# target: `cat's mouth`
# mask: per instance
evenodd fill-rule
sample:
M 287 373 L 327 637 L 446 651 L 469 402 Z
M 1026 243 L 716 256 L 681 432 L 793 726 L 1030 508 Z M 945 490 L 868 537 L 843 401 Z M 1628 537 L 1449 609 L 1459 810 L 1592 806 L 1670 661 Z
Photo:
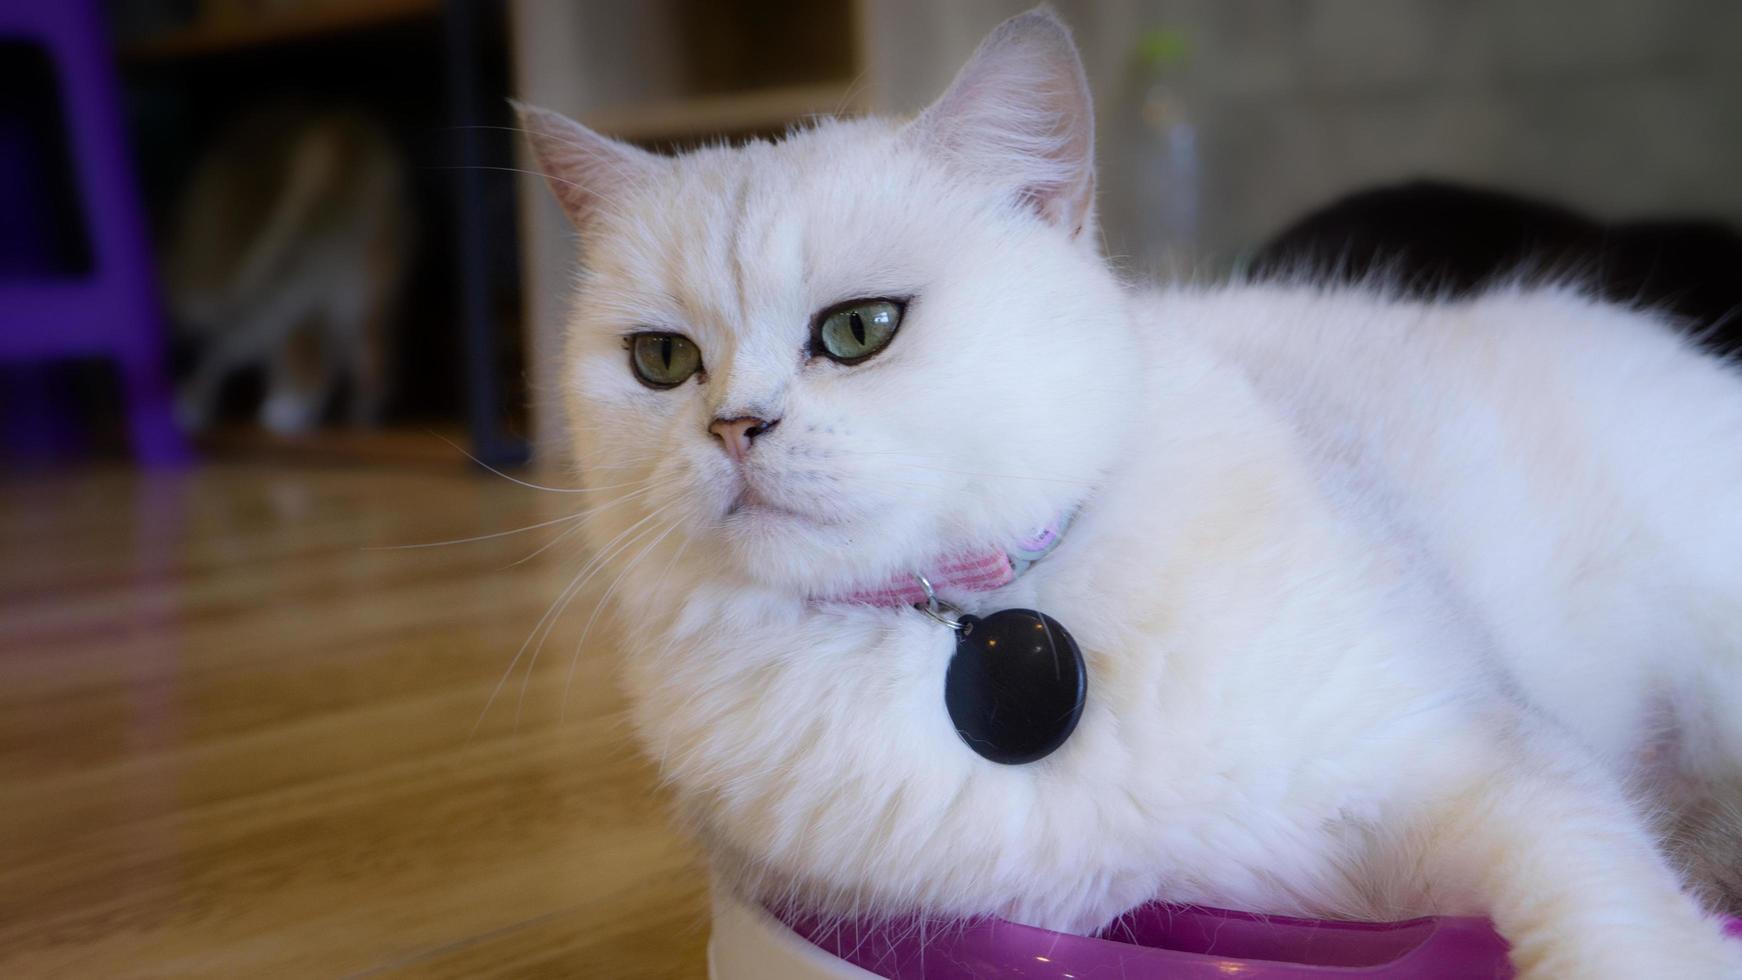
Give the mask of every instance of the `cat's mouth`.
M 823 524 L 830 523 L 813 514 L 792 509 L 774 501 L 754 487 L 747 485 L 730 504 L 725 513 L 725 517 L 768 517 L 789 519 L 811 524 Z

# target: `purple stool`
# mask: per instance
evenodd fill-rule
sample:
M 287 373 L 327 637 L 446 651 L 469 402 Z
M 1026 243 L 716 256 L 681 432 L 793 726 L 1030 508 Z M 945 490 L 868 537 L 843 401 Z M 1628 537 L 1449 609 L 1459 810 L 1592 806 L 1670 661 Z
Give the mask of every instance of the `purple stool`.
M 0 281 L 0 364 L 35 364 L 72 357 L 107 357 L 116 364 L 123 387 L 130 441 L 137 457 L 147 464 L 166 465 L 185 461 L 190 454 L 174 420 L 164 366 L 164 331 L 145 226 L 130 167 L 118 105 L 118 83 L 95 0 L 0 0 L 0 57 L 35 51 L 46 54 L 59 98 L 59 108 L 77 201 L 83 212 L 88 270 L 53 269 L 53 261 L 30 262 L 30 248 L 51 249 L 52 243 L 20 243 L 44 208 L 33 196 L 31 169 L 49 167 L 55 147 L 32 156 L 29 135 L 0 131 L 0 213 L 7 263 Z

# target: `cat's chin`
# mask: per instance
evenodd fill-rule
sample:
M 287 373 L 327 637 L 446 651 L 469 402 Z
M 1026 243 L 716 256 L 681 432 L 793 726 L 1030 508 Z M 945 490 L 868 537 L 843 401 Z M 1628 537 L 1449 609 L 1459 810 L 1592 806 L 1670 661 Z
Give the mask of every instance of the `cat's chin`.
M 845 591 L 866 581 L 869 569 L 890 563 L 890 555 L 881 553 L 892 545 L 891 536 L 870 522 L 805 514 L 771 506 L 745 506 L 729 514 L 721 521 L 728 558 L 749 578 L 762 586 L 807 596 Z

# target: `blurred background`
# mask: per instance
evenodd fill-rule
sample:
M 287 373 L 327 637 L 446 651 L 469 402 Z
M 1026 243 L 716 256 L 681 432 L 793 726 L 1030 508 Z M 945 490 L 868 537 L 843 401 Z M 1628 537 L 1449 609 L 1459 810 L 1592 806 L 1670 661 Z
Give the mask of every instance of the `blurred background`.
M 699 967 L 705 877 L 691 846 L 665 829 L 653 780 L 628 749 L 586 598 L 583 557 L 561 546 L 574 525 L 557 403 L 558 344 L 577 254 L 571 232 L 519 142 L 506 99 L 532 101 L 656 150 L 780 133 L 821 113 L 914 112 L 939 93 L 988 29 L 1030 3 L 1000 0 L 0 0 L 0 736 L 0 975 L 416 974 L 693 975 Z M 1610 274 L 1615 295 L 1658 301 L 1717 331 L 1742 299 L 1742 4 L 1725 0 L 1055 0 L 1078 38 L 1096 97 L 1106 251 L 1130 272 L 1211 280 L 1323 260 L 1342 273 L 1427 255 L 1437 289 L 1564 246 L 1569 267 Z
M 148 278 L 134 330 L 157 337 L 165 383 L 178 397 L 178 429 L 218 454 L 304 440 L 331 452 L 409 451 L 415 440 L 357 440 L 356 431 L 443 431 L 494 464 L 560 456 L 560 431 L 548 397 L 573 245 L 542 187 L 511 172 L 528 164 L 509 126 L 508 95 L 557 108 L 612 134 L 666 150 L 710 139 L 773 135 L 818 113 L 913 112 L 937 93 L 990 26 L 1026 5 L 998 0 L 649 0 L 641 2 L 370 0 L 106 0 L 97 12 L 101 62 L 77 70 L 18 23 L 1 48 L 6 220 L 0 277 L 47 284 L 137 261 Z M 1107 250 L 1133 269 L 1199 276 L 1226 273 L 1292 220 L 1343 193 L 1428 176 L 1532 196 L 1608 220 L 1646 216 L 1742 220 L 1742 9 L 1724 0 L 1066 0 L 1057 6 L 1076 31 L 1097 97 Z M 7 357 L 7 430 L 12 451 L 68 455 L 121 449 L 129 402 L 114 362 L 76 357 Z M 87 82 L 117 104 L 98 143 L 69 98 Z M 11 313 L 7 333 L 58 330 Z M 134 205 L 94 205 L 110 184 Z M 21 13 L 59 5 L 11 3 Z

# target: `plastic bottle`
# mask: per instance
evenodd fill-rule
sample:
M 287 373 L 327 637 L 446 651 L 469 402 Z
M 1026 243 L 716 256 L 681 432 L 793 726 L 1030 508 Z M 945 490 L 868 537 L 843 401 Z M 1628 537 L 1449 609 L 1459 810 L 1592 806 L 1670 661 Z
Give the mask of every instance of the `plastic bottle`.
M 1188 89 L 1189 43 L 1185 33 L 1159 28 L 1139 37 L 1131 78 L 1115 124 L 1116 187 L 1104 202 L 1120 209 L 1119 219 L 1112 228 L 1115 248 L 1141 270 L 1178 272 L 1192 268 L 1200 245 L 1202 185 L 1200 131 Z

